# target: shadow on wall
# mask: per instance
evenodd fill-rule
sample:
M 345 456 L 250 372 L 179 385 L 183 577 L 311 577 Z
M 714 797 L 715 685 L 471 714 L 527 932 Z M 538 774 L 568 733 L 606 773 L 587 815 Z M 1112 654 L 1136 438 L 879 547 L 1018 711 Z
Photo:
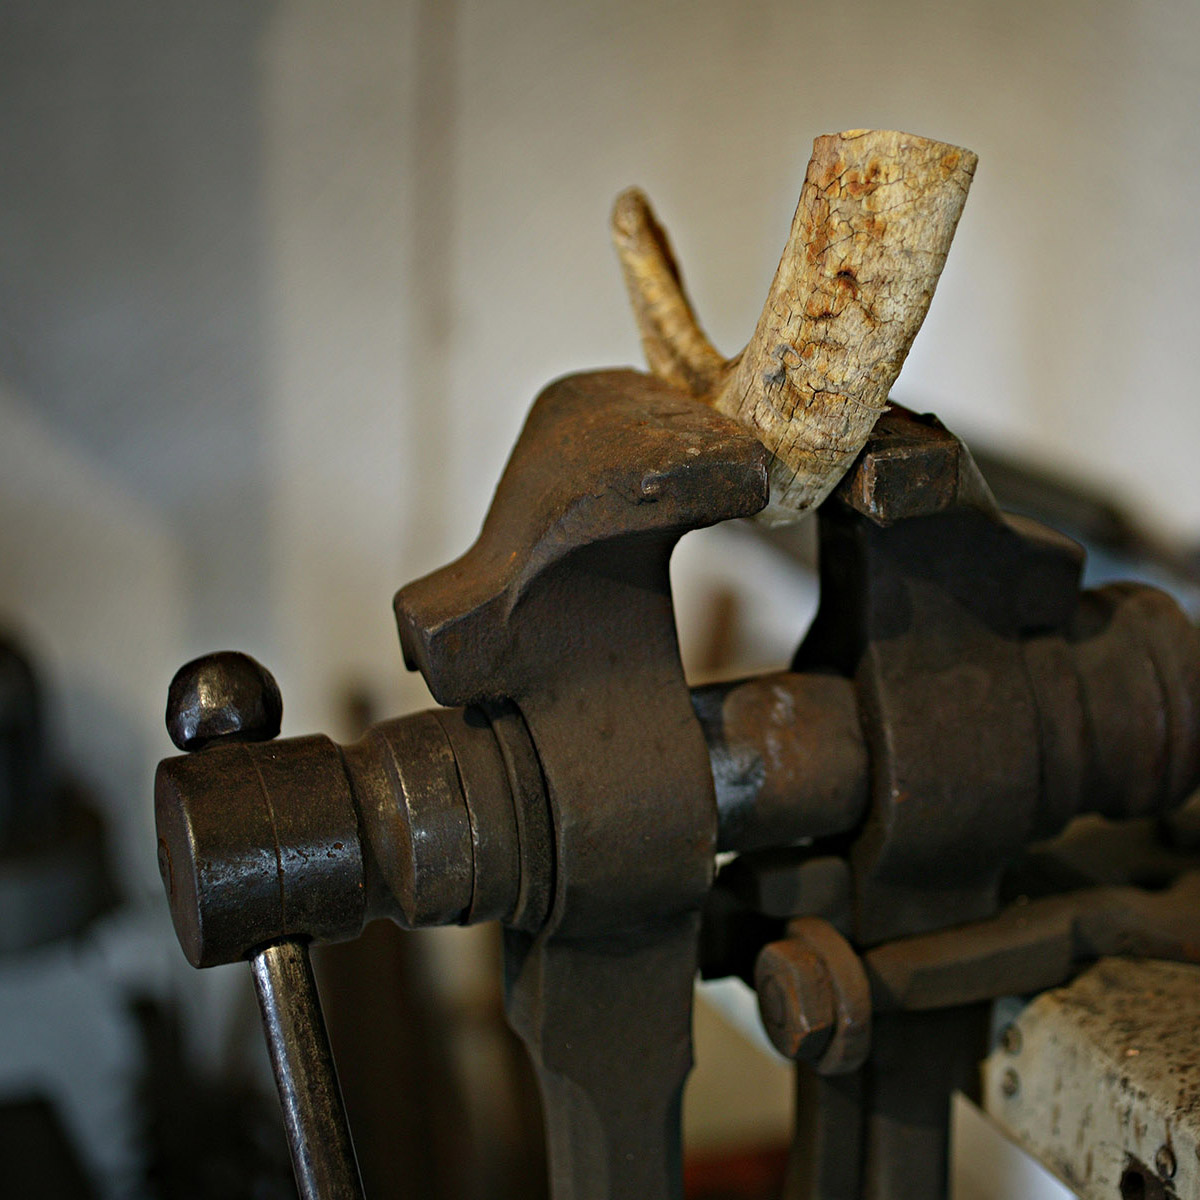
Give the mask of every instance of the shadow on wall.
M 9 0 L 0 19 L 0 159 L 6 166 L 0 205 L 0 379 L 54 438 L 83 453 L 129 494 L 172 524 L 186 551 L 185 619 L 192 640 L 263 618 L 266 581 L 265 431 L 262 410 L 262 222 L 260 198 L 260 43 L 273 3 L 220 0 L 199 6 L 174 0 L 149 6 L 122 0 L 104 5 Z
M 43 666 L 61 752 L 96 788 L 109 815 L 118 887 L 128 898 L 153 890 L 152 920 L 125 909 L 75 941 L 62 940 L 0 961 L 0 1028 L 7 1030 L 5 1099 L 36 1082 L 70 1132 L 72 1146 L 102 1195 L 125 1194 L 120 1183 L 143 1171 L 134 1090 L 143 1058 L 125 1003 L 128 964 L 163 988 L 183 959 L 165 941 L 150 821 L 149 773 L 165 745 L 159 705 L 182 645 L 204 645 L 231 627 L 261 640 L 267 584 L 262 271 L 260 43 L 274 5 L 253 0 L 217 0 L 209 5 L 11 1 L 0 8 L 0 467 L 0 622 L 20 630 Z M 214 985 L 203 992 L 206 1023 L 219 1028 Z M 26 1137 L 7 1114 L 2 1133 Z M 57 1194 L 46 1177 L 36 1194 Z

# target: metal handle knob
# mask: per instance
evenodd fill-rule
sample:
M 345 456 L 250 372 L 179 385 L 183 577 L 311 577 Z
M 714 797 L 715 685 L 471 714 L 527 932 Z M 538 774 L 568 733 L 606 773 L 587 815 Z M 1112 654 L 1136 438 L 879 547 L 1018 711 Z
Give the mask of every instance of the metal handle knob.
M 166 717 L 167 731 L 176 748 L 186 752 L 195 752 L 217 743 L 269 741 L 278 735 L 281 726 L 282 702 L 279 687 L 269 671 L 249 655 L 232 650 L 213 653 L 191 661 L 177 671 L 169 686 Z
M 302 1200 L 363 1200 L 363 1190 L 307 946 L 303 941 L 287 940 L 270 944 L 254 953 L 249 960 L 282 1109 L 295 1177 Z M 187 663 L 176 674 L 169 688 L 166 725 L 176 747 L 190 753 L 219 743 L 268 741 L 279 733 L 283 706 L 279 689 L 269 671 L 250 656 L 226 650 Z

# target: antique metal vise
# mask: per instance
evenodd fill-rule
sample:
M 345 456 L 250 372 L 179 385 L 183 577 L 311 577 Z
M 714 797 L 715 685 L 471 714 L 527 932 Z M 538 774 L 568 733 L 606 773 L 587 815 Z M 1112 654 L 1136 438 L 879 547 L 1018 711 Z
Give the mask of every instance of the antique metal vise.
M 974 1069 L 983 1002 L 1066 978 L 1076 960 L 1117 947 L 1188 957 L 1194 945 L 1171 909 L 1114 903 L 1089 925 L 1066 916 L 1013 921 L 1007 873 L 1027 847 L 1087 811 L 1141 818 L 1173 808 L 1200 783 L 1200 640 L 1172 599 L 1131 584 L 1080 592 L 1080 547 L 1034 522 L 1000 514 L 965 447 L 935 420 L 895 408 L 883 417 L 850 473 L 820 509 L 821 608 L 789 672 L 689 691 L 679 660 L 667 564 L 684 532 L 755 512 L 767 502 L 767 452 L 737 424 L 651 375 L 615 370 L 560 379 L 537 398 L 477 542 L 459 561 L 400 590 L 394 603 L 405 657 L 445 708 L 377 723 L 353 746 L 316 736 L 279 740 L 279 691 L 252 659 L 224 653 L 184 666 L 171 687 L 168 728 L 185 755 L 163 760 L 155 783 L 160 862 L 178 938 L 194 966 L 252 961 L 303 1195 L 356 1196 L 360 1189 L 305 949 L 308 942 L 354 938 L 369 919 L 387 916 L 407 927 L 499 920 L 504 928 L 506 1008 L 540 1075 L 555 1200 L 676 1200 L 681 1194 L 680 1101 L 691 1058 L 691 1005 L 697 968 L 756 979 L 764 1020 L 777 1045 L 802 1063 L 802 1093 L 819 1092 L 798 1142 L 793 1196 L 937 1196 L 944 1193 L 945 1095 Z M 738 852 L 713 887 L 716 852 Z

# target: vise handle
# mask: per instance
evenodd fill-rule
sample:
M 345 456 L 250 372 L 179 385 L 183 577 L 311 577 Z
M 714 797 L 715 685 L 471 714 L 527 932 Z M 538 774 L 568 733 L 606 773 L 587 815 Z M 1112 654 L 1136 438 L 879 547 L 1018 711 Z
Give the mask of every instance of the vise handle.
M 286 938 L 256 948 L 248 956 L 282 1108 L 294 1173 L 302 1200 L 363 1200 L 363 1190 L 306 941 Z M 206 747 L 235 743 L 268 741 L 279 732 L 282 708 L 278 685 L 267 670 L 247 655 L 221 651 L 184 665 L 174 677 L 168 693 L 167 728 L 177 747 L 188 753 L 203 753 Z M 160 863 L 170 892 L 173 868 L 167 841 L 160 839 Z

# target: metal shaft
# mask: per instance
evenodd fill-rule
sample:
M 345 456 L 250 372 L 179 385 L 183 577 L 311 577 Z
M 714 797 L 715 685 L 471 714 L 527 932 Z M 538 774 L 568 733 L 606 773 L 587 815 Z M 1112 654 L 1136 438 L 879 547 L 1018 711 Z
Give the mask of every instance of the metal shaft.
M 363 1189 L 306 944 L 294 940 L 272 944 L 249 959 L 267 1042 L 279 1093 L 296 1181 L 302 1200 L 363 1200 Z

